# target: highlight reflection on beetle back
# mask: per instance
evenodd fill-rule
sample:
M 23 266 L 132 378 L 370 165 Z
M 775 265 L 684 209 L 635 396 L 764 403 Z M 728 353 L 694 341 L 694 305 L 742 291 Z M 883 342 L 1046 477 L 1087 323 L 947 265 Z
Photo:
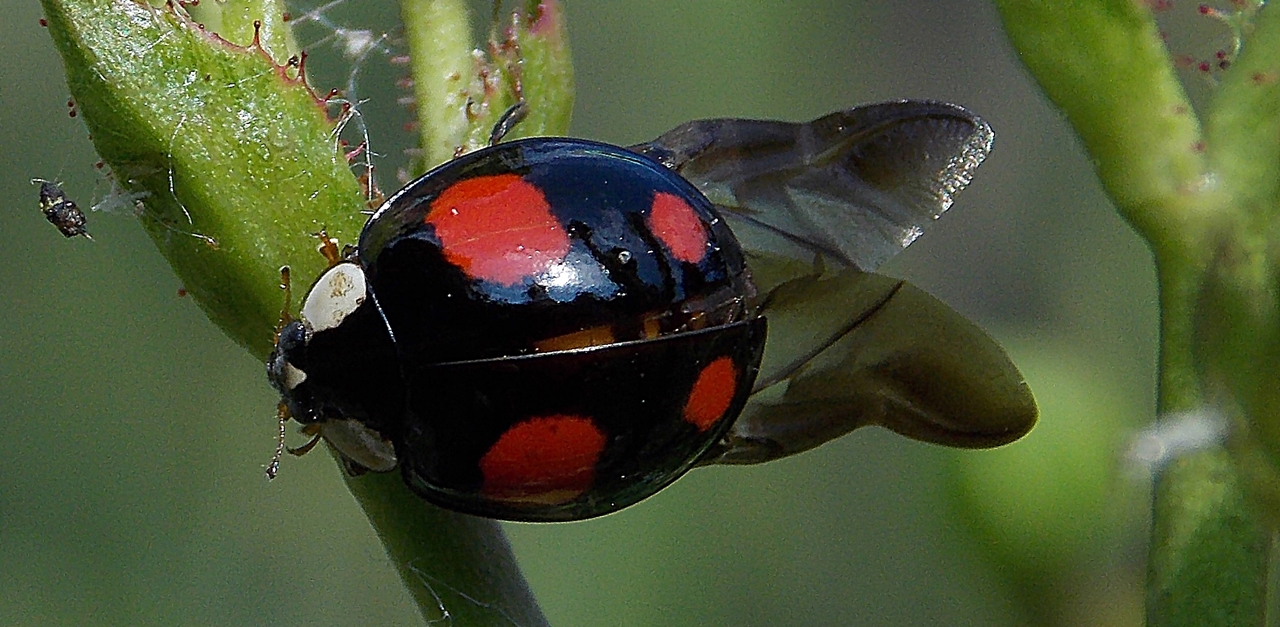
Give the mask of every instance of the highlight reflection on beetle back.
M 565 346 L 565 336 L 611 340 L 635 339 L 729 322 L 743 316 L 742 296 L 747 281 L 741 256 L 730 232 L 721 227 L 708 200 L 659 165 L 618 148 L 568 139 L 503 144 L 481 153 L 483 160 L 515 164 L 512 172 L 494 173 L 462 157 L 437 171 L 429 187 L 390 201 L 396 213 L 380 212 L 362 240 L 362 261 L 402 351 L 431 362 L 527 354 L 545 346 Z M 711 311 L 716 319 L 690 323 Z M 366 241 L 378 245 L 366 254 Z M 609 333 L 586 332 L 604 327 Z

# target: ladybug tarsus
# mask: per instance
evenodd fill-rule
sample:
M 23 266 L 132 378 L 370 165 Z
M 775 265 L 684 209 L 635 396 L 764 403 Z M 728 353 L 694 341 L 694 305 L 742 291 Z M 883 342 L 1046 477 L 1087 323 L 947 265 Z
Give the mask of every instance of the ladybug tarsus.
M 296 457 L 301 457 L 307 454 L 321 441 L 322 437 L 321 429 L 316 425 L 309 425 L 301 431 L 307 435 L 311 436 L 310 440 L 304 444 L 298 447 L 291 447 L 287 449 L 288 453 Z
M 491 132 L 488 143 L 490 147 L 494 146 L 501 142 L 505 137 L 514 127 L 527 118 L 530 108 L 527 102 L 522 99 L 517 102 L 504 111 L 494 126 Z
M 330 237 L 327 233 L 326 229 L 322 228 L 316 233 L 312 235 L 320 241 L 317 247 L 317 251 L 324 257 L 328 263 L 330 268 L 338 264 L 343 258 L 339 248 L 337 239 Z

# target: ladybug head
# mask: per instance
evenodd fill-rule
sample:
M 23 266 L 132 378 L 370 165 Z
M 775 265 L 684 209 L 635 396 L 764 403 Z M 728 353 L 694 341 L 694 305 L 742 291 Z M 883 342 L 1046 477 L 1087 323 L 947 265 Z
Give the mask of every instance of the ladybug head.
M 342 262 L 331 267 L 317 280 L 306 296 L 298 320 L 291 321 L 282 328 L 267 364 L 268 381 L 281 393 L 281 403 L 286 411 L 281 420 L 290 417 L 304 426 L 304 431 L 322 437 L 359 466 L 380 471 L 394 469 L 396 459 L 392 446 L 382 431 L 386 414 L 397 411 L 399 377 L 394 365 L 394 348 L 375 308 L 370 305 L 364 272 L 356 262 Z
M 279 332 L 275 346 L 267 362 L 267 373 L 270 384 L 278 390 L 292 417 L 300 423 L 308 423 L 316 421 L 311 417 L 312 412 L 307 409 L 310 403 L 300 403 L 297 394 L 307 378 L 307 372 L 294 365 L 294 361 L 305 362 L 305 353 L 308 336 L 307 327 L 303 321 L 294 320 L 285 325 Z
M 327 413 L 315 397 L 316 388 L 324 385 L 307 384 L 314 364 L 322 366 L 324 355 L 311 356 L 310 344 L 317 334 L 326 333 L 341 326 L 350 315 L 359 309 L 366 299 L 367 293 L 364 273 L 356 263 L 344 262 L 333 266 L 323 273 L 306 295 L 298 320 L 291 321 L 281 329 L 272 353 L 267 363 L 267 373 L 270 382 L 280 393 L 294 419 L 303 424 L 310 424 L 323 420 Z

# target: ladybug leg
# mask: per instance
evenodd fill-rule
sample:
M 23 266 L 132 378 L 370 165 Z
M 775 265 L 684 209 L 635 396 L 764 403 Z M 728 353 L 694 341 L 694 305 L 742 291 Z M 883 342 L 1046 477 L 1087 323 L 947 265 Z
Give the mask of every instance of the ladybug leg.
M 323 227 L 321 230 L 313 235 L 319 239 L 320 243 L 317 248 L 318 252 L 328 260 L 328 267 L 331 268 L 339 263 L 344 259 L 339 248 L 337 239 L 329 236 Z
M 530 108 L 527 102 L 522 98 L 510 107 L 503 113 L 495 124 L 491 132 L 489 139 L 489 146 L 493 146 L 501 142 L 504 137 L 517 125 L 527 117 Z
M 523 60 L 519 44 L 514 35 L 515 29 L 508 31 L 508 38 L 499 45 L 503 48 L 514 51 L 515 59 L 507 58 L 506 69 L 512 80 L 513 92 L 516 102 L 502 113 L 491 132 L 489 140 L 489 146 L 493 146 L 501 142 L 504 137 L 517 125 L 527 117 L 530 108 L 523 94 L 523 78 L 522 74 Z M 496 28 L 498 24 L 498 17 L 501 10 L 501 0 L 495 0 L 492 25 Z M 490 35 L 491 44 L 497 43 L 496 32 Z M 517 23 L 520 18 L 518 13 L 513 16 L 513 26 Z
M 276 451 L 266 469 L 266 475 L 269 481 L 277 476 L 283 455 L 286 451 L 292 455 L 297 456 L 304 455 L 314 448 L 322 438 L 320 426 L 316 424 L 307 425 L 301 430 L 303 434 L 311 435 L 312 439 L 301 447 L 286 447 L 287 423 L 292 417 L 286 403 L 280 402 L 277 407 L 278 434 Z
M 301 446 L 295 448 L 291 447 L 287 449 L 290 454 L 296 456 L 300 457 L 310 452 L 323 438 L 319 423 L 305 425 L 300 431 L 304 434 L 312 436 L 311 440 Z

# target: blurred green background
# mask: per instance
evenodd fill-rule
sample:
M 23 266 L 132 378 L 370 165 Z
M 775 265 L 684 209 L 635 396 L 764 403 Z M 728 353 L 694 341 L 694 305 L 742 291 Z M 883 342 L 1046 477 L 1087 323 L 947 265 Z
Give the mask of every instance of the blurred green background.
M 1127 435 L 1152 417 L 1157 315 L 1153 269 L 1146 248 L 1109 207 L 1073 134 L 1023 71 L 986 2 L 668 1 L 637 3 L 570 2 L 567 11 L 579 85 L 574 134 L 624 144 L 646 140 L 685 120 L 719 115 L 804 120 L 860 102 L 902 98 L 942 99 L 967 105 L 997 129 L 996 150 L 950 214 L 886 269 L 916 282 L 979 322 L 1006 345 L 1036 391 L 1044 417 L 1027 440 L 995 452 L 953 452 L 868 429 L 798 457 L 761 467 L 700 469 L 644 503 L 599 520 L 559 525 L 508 525 L 511 539 L 550 622 L 558 627 L 598 625 L 1139 625 L 1146 486 L 1118 466 Z M 414 609 L 328 455 L 286 460 L 280 478 L 268 485 L 261 473 L 274 448 L 274 397 L 260 364 L 220 333 L 179 290 L 181 285 L 129 214 L 92 213 L 89 228 L 96 241 L 65 241 L 39 214 L 32 177 L 55 178 L 86 208 L 108 192 L 82 124 L 69 116 L 62 70 L 33 0 L 0 0 L 0 128 L 5 158 L 0 170 L 0 233 L 6 252 L 0 271 L 0 625 L 396 625 L 417 623 Z M 314 25 L 302 26 L 319 87 L 341 86 L 358 66 L 361 98 L 387 191 L 410 138 L 393 83 L 398 72 L 381 53 L 354 65 Z M 327 14 L 339 25 L 382 32 L 395 28 L 395 6 L 354 0 Z M 487 28 L 488 3 L 477 3 L 478 29 Z

